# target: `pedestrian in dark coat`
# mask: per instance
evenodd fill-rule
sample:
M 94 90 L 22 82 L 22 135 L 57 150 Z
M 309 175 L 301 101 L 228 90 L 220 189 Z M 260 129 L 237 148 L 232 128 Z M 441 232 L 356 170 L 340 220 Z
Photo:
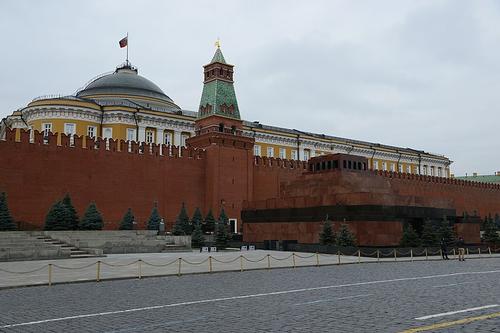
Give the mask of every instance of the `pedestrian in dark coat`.
M 447 246 L 446 242 L 444 238 L 442 238 L 440 243 L 442 258 L 444 260 L 449 260 L 447 250 Z

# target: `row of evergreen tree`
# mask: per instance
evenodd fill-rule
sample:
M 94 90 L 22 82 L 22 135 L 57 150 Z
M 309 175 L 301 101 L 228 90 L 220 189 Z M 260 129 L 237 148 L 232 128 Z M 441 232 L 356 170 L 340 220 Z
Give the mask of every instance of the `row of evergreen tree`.
M 323 225 L 322 231 L 320 233 L 319 237 L 321 245 L 325 245 L 348 246 L 356 246 L 356 239 L 354 235 L 348 228 L 346 224 L 341 223 L 338 233 L 334 231 L 334 229 L 331 221 L 327 218 Z
M 215 245 L 219 248 L 226 248 L 231 236 L 228 231 L 228 217 L 222 207 L 218 220 L 215 220 L 211 208 L 204 219 L 199 208 L 196 208 L 192 218 L 190 219 L 184 203 L 183 203 L 172 230 L 172 235 L 192 235 L 192 247 L 200 247 L 205 245 L 205 233 L 215 233 Z M 147 230 L 159 230 L 160 224 L 163 220 L 159 213 L 156 202 L 147 221 Z M 133 230 L 134 216 L 132 210 L 129 207 L 120 224 L 120 230 Z
M 443 219 L 436 224 L 429 220 L 426 220 L 423 225 L 422 231 L 420 237 L 411 224 L 405 225 L 400 245 L 404 247 L 438 247 L 442 239 L 446 244 L 451 245 L 456 242 L 457 238 L 449 222 L 445 216 Z M 498 229 L 494 220 L 490 216 L 485 218 L 482 227 L 484 231 L 483 236 L 483 241 L 488 244 L 500 244 L 500 238 L 497 233 Z
M 81 220 L 79 218 L 70 198 L 69 194 L 66 194 L 63 199 L 55 203 L 49 210 L 46 216 L 44 230 L 56 231 L 73 230 L 102 230 L 103 226 L 103 219 L 95 204 L 96 203 L 91 203 L 87 208 Z

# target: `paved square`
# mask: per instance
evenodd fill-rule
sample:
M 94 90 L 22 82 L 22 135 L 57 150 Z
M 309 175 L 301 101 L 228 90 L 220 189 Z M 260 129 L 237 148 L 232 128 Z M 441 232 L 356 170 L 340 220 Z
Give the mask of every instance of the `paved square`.
M 496 258 L 469 260 L 464 262 L 452 261 L 409 262 L 292 268 L 193 275 L 110 281 L 10 289 L 0 290 L 0 331 L 5 332 L 210 332 L 400 332 L 424 326 L 427 332 L 494 332 L 500 325 L 500 260 Z M 465 319 L 470 321 L 462 324 L 452 324 Z M 438 329 L 440 322 L 448 326 Z

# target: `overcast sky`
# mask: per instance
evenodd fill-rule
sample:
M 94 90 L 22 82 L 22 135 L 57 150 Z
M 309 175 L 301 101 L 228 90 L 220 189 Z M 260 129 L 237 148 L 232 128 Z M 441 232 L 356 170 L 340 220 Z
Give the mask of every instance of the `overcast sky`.
M 48 94 L 72 94 L 94 76 L 112 70 L 125 60 L 125 50 L 118 47 L 118 42 L 128 31 L 130 59 L 142 75 L 153 81 L 183 109 L 197 110 L 202 88 L 202 65 L 209 62 L 214 52 L 214 41 L 220 37 L 225 60 L 235 65 L 235 85 L 241 114 L 244 119 L 279 126 L 423 150 L 444 155 L 453 160 L 452 171 L 458 175 L 475 172 L 490 174 L 500 170 L 500 1 L 302 1 L 55 1 L 1 0 L 0 5 L 0 119 L 25 105 L 35 97 Z

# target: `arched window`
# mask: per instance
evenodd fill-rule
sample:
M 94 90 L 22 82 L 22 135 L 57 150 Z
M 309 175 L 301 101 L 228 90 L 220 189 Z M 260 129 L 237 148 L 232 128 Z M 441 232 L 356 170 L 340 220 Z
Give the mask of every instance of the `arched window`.
M 222 132 L 220 133 L 224 132 L 224 125 L 225 124 L 221 123 L 219 125 L 219 132 Z

